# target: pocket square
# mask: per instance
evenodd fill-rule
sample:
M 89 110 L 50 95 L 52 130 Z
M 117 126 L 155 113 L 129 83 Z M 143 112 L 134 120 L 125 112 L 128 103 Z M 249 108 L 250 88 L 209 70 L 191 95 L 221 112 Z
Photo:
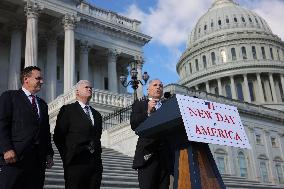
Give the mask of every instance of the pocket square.
M 147 161 L 149 160 L 152 155 L 153 154 L 146 154 L 148 155 L 144 155 L 144 160 Z

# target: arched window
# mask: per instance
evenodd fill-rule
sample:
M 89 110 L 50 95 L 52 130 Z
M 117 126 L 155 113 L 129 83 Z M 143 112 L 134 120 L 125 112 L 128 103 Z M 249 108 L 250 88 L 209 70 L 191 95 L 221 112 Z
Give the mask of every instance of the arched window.
M 198 33 L 202 32 L 201 31 L 201 28 L 199 28 Z
M 219 91 L 218 87 L 215 87 L 214 90 L 214 94 L 219 95 Z
M 280 60 L 280 56 L 279 49 L 277 49 L 277 56 L 278 60 Z
M 282 86 L 283 85 L 279 83 L 280 94 L 281 96 L 282 102 L 284 102 L 284 90 Z
M 265 101 L 267 101 L 267 96 L 266 93 L 267 95 L 264 82 L 262 82 L 262 87 L 264 98 Z
M 236 57 L 236 52 L 235 48 L 231 48 L 232 61 L 233 60 L 234 62 L 237 58 Z
M 263 59 L 267 59 L 266 58 L 265 48 L 263 47 L 261 47 L 262 57 Z
M 226 23 L 229 23 L 229 18 L 226 18 Z
M 203 66 L 205 70 L 207 67 L 207 62 L 205 54 L 203 57 Z
M 189 72 L 192 73 L 192 66 L 190 61 L 189 66 Z
M 212 19 L 211 23 L 211 27 L 214 27 L 214 24 Z
M 242 56 L 244 60 L 248 58 L 247 57 L 246 48 L 244 47 L 241 48 L 242 54 Z
M 243 23 L 244 21 L 245 23 L 245 18 L 243 17 L 241 17 Z
M 217 151 L 216 149 L 215 156 L 215 161 L 218 169 L 221 174 L 227 173 L 226 172 L 226 159 L 227 153 L 222 149 L 218 149 Z
M 283 169 L 281 164 L 282 163 L 278 161 L 277 163 L 276 161 L 275 168 L 278 182 L 281 184 L 283 184 L 284 182 Z
M 251 81 L 249 81 L 248 84 L 250 97 L 251 99 L 251 101 L 255 101 L 255 97 L 254 90 L 253 82 Z
M 237 22 L 237 18 L 235 16 L 234 18 L 234 22 Z
M 198 59 L 195 59 L 195 63 L 196 71 L 199 71 Z
M 207 29 L 207 25 L 205 25 L 204 28 L 205 32 Z
M 252 22 L 252 20 L 249 16 L 249 21 Z
M 215 65 L 216 63 L 216 59 L 215 52 L 211 52 L 211 55 L 212 65 Z
M 256 49 L 255 46 L 252 46 L 252 51 L 253 59 L 257 59 Z
M 220 55 L 221 53 L 221 58 L 223 63 L 226 63 L 227 62 L 227 58 L 225 50 L 221 50 Z
M 258 25 L 258 21 L 256 17 L 255 20 Z
M 232 98 L 231 88 L 230 85 L 227 84 L 225 87 L 226 94 L 228 98 Z
M 240 176 L 242 177 L 246 177 L 248 176 L 247 165 L 245 156 L 243 152 L 239 152 L 238 155 L 238 161 L 240 172 Z
M 274 60 L 273 49 L 271 47 L 270 50 L 271 59 Z
M 218 20 L 218 24 L 220 27 L 222 23 L 221 20 Z
M 260 170 L 261 178 L 262 182 L 266 182 L 265 183 L 269 182 L 268 175 L 267 160 L 262 160 L 264 159 L 260 160 Z
M 238 98 L 240 101 L 243 101 L 244 99 L 242 85 L 241 83 L 237 83 L 236 85 Z

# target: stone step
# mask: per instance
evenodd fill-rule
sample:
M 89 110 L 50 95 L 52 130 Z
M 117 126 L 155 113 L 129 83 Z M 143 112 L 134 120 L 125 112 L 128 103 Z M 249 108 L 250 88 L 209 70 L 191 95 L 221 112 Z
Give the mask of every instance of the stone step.
M 103 174 L 112 174 L 110 173 L 125 175 L 137 175 L 137 172 L 134 170 L 116 170 L 108 169 L 104 169 L 103 172 Z M 62 173 L 64 172 L 63 169 L 64 168 L 60 169 L 50 170 L 46 171 L 46 173 Z
M 137 175 L 137 171 L 133 170 L 132 167 L 133 158 L 124 155 L 111 149 L 103 148 L 102 156 L 103 168 L 102 180 L 101 189 L 139 189 Z M 55 150 L 54 161 L 55 164 L 52 169 L 48 169 L 46 172 L 46 176 L 44 189 L 64 189 L 64 177 L 63 164 L 60 156 L 57 149 L 54 147 Z

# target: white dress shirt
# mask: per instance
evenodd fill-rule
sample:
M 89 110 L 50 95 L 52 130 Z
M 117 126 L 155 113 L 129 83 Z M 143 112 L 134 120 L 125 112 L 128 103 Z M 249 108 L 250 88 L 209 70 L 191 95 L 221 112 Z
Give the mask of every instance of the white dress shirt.
M 28 90 L 23 87 L 22 88 L 22 89 L 28 98 L 31 104 L 32 104 L 32 99 L 31 95 L 32 95 Z M 40 117 L 40 112 L 39 105 L 37 99 L 38 98 L 35 98 L 36 106 L 37 104 L 37 109 L 39 117 Z M 35 97 L 37 96 L 35 95 L 34 95 Z
M 78 101 L 78 102 L 82 108 L 85 113 L 86 113 L 86 111 L 85 107 L 88 106 L 89 106 L 88 110 L 92 123 L 93 126 L 94 124 L 94 120 L 92 112 L 90 106 L 85 104 L 82 102 Z

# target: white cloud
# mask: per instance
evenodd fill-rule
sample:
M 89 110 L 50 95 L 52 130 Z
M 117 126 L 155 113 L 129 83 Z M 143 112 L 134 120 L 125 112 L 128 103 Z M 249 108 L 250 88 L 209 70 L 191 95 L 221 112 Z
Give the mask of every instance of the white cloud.
M 125 14 L 126 15 L 131 18 L 135 18 L 143 22 L 141 26 L 142 31 L 149 35 L 153 37 L 152 42 L 158 42 L 163 45 L 170 48 L 177 48 L 182 44 L 186 43 L 189 34 L 200 17 L 207 11 L 211 4 L 212 4 L 213 0 L 204 0 L 200 1 L 194 0 L 158 0 L 157 5 L 153 8 L 149 8 L 148 13 L 145 13 L 134 4 L 130 6 Z M 239 0 L 240 6 L 249 6 L 253 11 L 257 13 L 266 20 L 269 25 L 272 29 L 274 33 L 284 39 L 284 23 L 282 19 L 284 18 L 284 0 L 253 0 L 249 1 Z
M 172 0 L 158 0 L 157 7 L 149 9 L 149 14 L 142 11 L 135 5 L 131 5 L 128 10 L 125 14 L 129 17 L 139 19 L 142 23 L 141 28 L 144 32 L 153 37 L 153 42 L 158 42 L 170 48 L 176 48 L 187 41 L 188 36 L 192 28 L 202 14 L 204 14 L 208 7 L 212 2 L 212 0 L 205 0 L 201 1 L 191 0 L 178 0 L 180 1 Z
M 284 39 L 284 20 L 283 22 L 284 16 L 284 1 L 282 0 L 260 0 L 256 5 L 253 11 L 260 15 L 261 17 L 265 19 L 268 24 L 271 28 L 274 34 L 275 34 L 282 38 L 283 41 Z

